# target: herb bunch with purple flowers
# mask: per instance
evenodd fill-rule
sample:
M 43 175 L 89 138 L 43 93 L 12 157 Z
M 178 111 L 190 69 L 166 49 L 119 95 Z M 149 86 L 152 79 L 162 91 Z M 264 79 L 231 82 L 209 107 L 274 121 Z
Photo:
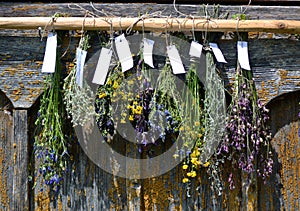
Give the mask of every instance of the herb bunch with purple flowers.
M 41 98 L 41 101 L 37 119 L 35 123 L 37 127 L 34 144 L 34 153 L 37 163 L 37 179 L 41 176 L 44 180 L 44 185 L 45 185 L 57 193 L 60 188 L 61 182 L 67 170 L 68 150 L 69 141 L 65 129 L 66 124 L 65 121 L 67 115 L 63 105 L 61 82 L 62 82 L 61 76 L 62 74 L 59 59 L 57 56 L 56 68 L 55 73 L 47 75 L 43 94 Z
M 174 77 L 169 63 L 165 64 L 158 76 L 156 75 L 154 70 L 144 63 L 142 52 L 135 59 L 135 64 L 133 68 L 123 73 L 120 63 L 116 67 L 110 71 L 105 84 L 99 87 L 95 103 L 97 123 L 100 130 L 103 136 L 107 141 L 111 140 L 116 133 L 117 128 L 121 136 L 135 142 L 139 152 L 142 152 L 144 148 L 151 144 L 157 145 L 165 141 L 167 137 L 172 139 L 175 143 L 179 130 L 179 126 L 181 120 L 179 112 L 179 96 L 175 95 L 176 86 L 173 80 Z M 134 133 L 126 126 L 128 123 L 133 127 Z
M 258 98 L 253 79 L 252 72 L 241 68 L 238 63 L 236 71 L 234 87 L 233 85 L 232 101 L 228 109 L 228 116 L 226 119 L 226 135 L 218 150 L 218 154 L 223 154 L 232 164 L 233 168 L 237 168 L 248 175 L 249 183 L 251 175 L 255 174 L 265 180 L 272 173 L 273 161 L 270 147 L 271 135 L 267 122 L 269 120 L 268 111 L 266 108 Z M 235 184 L 231 173 L 228 179 L 230 188 L 233 189 Z

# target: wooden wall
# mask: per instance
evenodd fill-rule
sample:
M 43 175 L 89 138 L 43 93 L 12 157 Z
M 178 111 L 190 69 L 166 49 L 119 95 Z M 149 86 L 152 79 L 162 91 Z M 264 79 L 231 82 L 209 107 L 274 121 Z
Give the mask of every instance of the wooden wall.
M 161 176 L 142 180 L 128 180 L 114 176 L 97 167 L 85 154 L 75 138 L 72 151 L 72 161 L 69 166 L 71 170 L 64 180 L 63 188 L 56 199 L 46 190 L 41 191 L 41 181 L 37 181 L 37 186 L 33 190 L 33 184 L 28 181 L 28 176 L 34 173 L 29 167 L 35 164 L 32 154 L 34 123 L 43 86 L 43 77 L 40 71 L 44 53 L 45 39 L 40 41 L 37 30 L 0 30 L 0 206 L 0 210 L 185 210 L 247 210 L 282 210 L 300 210 L 299 194 L 300 180 L 300 161 L 299 122 L 298 117 L 300 93 L 300 41 L 293 36 L 250 32 L 249 48 L 250 62 L 253 69 L 256 84 L 260 96 L 270 109 L 271 113 L 271 124 L 273 137 L 272 144 L 276 156 L 274 173 L 266 184 L 260 181 L 247 201 L 243 198 L 241 179 L 234 191 L 224 189 L 222 197 L 215 197 L 210 189 L 208 175 L 203 172 L 189 187 L 181 183 L 183 177 L 180 166 Z M 83 12 L 69 9 L 67 4 L 37 4 L 0 2 L 0 16 L 50 16 L 57 12 L 62 12 L 74 16 L 84 16 Z M 165 10 L 166 14 L 175 14 L 171 6 L 146 4 L 95 4 L 96 7 L 118 16 L 135 16 L 139 12 Z M 252 6 L 247 9 L 247 13 L 251 18 L 270 19 L 294 19 L 299 20 L 300 7 L 295 6 L 279 7 Z M 219 43 L 228 62 L 222 72 L 228 86 L 232 83 L 232 79 L 236 62 L 236 44 L 234 40 L 228 39 L 222 39 Z M 65 37 L 61 51 L 69 50 L 63 60 L 66 66 L 73 60 L 78 38 L 76 33 L 71 36 L 71 41 L 69 46 L 69 37 Z M 203 7 L 199 5 L 190 6 L 181 5 L 177 6 L 185 13 L 198 14 Z M 230 14 L 239 13 L 241 6 L 220 6 L 221 12 Z M 91 42 L 92 47 L 89 51 L 89 58 L 100 48 L 97 38 Z M 239 171 L 235 173 L 237 180 L 241 177 Z M 89 4 L 81 4 L 81 6 L 89 8 Z M 122 145 L 123 150 L 128 150 L 126 146 Z M 224 169 L 225 174 L 231 169 Z

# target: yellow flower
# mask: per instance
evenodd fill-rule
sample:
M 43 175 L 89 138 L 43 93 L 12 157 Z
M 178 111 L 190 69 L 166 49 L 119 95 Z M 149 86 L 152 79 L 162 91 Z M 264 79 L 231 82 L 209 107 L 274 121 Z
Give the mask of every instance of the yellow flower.
M 134 116 L 132 115 L 130 115 L 129 118 L 130 121 L 133 121 L 134 120 Z
M 190 172 L 188 172 L 187 175 L 189 177 L 191 177 L 192 173 Z
M 139 103 L 136 101 L 134 101 L 133 104 L 136 105 Z
M 142 106 L 137 106 L 136 109 L 133 109 L 133 113 L 140 115 L 142 112 Z
M 109 78 L 107 81 L 107 85 L 111 85 L 112 83 L 111 79 Z
M 125 124 L 127 122 L 123 119 L 121 119 L 120 123 Z
M 198 165 L 200 165 L 200 161 L 196 158 L 192 158 L 191 160 L 191 164 L 192 163 L 197 166 Z
M 142 111 L 137 109 L 135 109 L 134 112 L 135 114 L 140 115 L 141 115 Z
M 117 89 L 119 86 L 117 82 L 115 81 L 114 80 L 113 87 L 115 89 Z
M 187 163 L 186 165 L 185 163 L 182 167 L 182 169 L 186 170 L 188 167 Z
M 133 80 L 129 80 L 127 83 L 129 84 L 127 85 L 133 85 L 134 83 L 134 81 Z
M 192 159 L 193 157 L 197 157 L 200 156 L 200 153 L 198 149 L 196 147 L 196 150 L 195 148 L 191 154 Z
M 184 127 L 182 126 L 178 129 L 181 131 L 185 130 L 184 129 Z
M 208 167 L 210 164 L 210 162 L 207 162 L 203 164 L 203 167 Z
M 196 171 L 192 171 L 191 173 L 191 177 L 196 177 L 197 173 L 196 175 Z
M 198 126 L 200 126 L 200 122 L 196 121 L 198 122 L 196 122 L 193 124 L 197 127 Z
M 106 97 L 107 96 L 106 93 L 100 93 L 99 96 L 100 99 Z
M 183 178 L 182 182 L 185 183 L 189 182 L 189 179 L 187 178 Z

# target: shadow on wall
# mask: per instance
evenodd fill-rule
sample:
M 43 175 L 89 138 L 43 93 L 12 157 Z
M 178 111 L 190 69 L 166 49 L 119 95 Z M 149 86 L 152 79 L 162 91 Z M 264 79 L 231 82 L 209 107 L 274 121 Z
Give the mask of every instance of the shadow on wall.
M 0 90 L 0 111 L 8 111 L 12 109 L 13 107 L 13 105 L 9 99 L 5 94 L 5 93 Z
M 299 101 L 300 103 L 300 90 L 283 94 L 278 96 L 267 103 L 267 108 L 270 109 L 270 124 L 273 136 L 282 128 L 286 125 L 288 125 L 292 122 L 298 121 L 299 119 L 298 114 L 300 110 Z
M 267 184 L 261 186 L 261 193 L 259 197 L 260 205 L 275 209 L 272 210 L 299 210 L 299 198 L 298 196 L 300 184 L 300 171 L 298 170 L 300 166 L 299 148 L 299 136 L 298 132 L 299 128 L 299 117 L 298 117 L 300 106 L 299 107 L 300 97 L 300 90 L 280 95 L 273 99 L 267 104 L 267 108 L 270 109 L 270 124 L 273 137 L 272 142 L 272 147 L 274 154 L 274 164 L 273 173 Z

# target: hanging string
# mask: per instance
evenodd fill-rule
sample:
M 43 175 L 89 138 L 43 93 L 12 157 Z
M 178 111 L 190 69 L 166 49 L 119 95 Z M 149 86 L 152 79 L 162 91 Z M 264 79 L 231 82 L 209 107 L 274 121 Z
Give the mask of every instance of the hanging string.
M 149 14 L 144 14 L 131 24 L 126 30 L 126 34 L 129 35 L 132 31 L 135 25 L 139 23 L 141 21 L 143 21 L 143 25 L 142 26 L 144 31 L 145 26 L 144 25 L 144 20 L 148 18 L 152 18 L 157 17 L 161 18 L 165 17 L 165 18 L 169 16 L 163 16 L 162 13 L 164 10 L 161 11 L 157 11 Z
M 76 10 L 84 12 L 86 14 L 90 15 L 92 17 L 101 17 L 97 15 L 89 10 L 84 8 L 78 4 L 69 4 L 68 2 L 68 8 L 72 10 Z M 76 7 L 71 7 L 71 5 L 75 6 Z
M 44 27 L 43 31 L 41 35 L 41 42 L 44 36 L 45 32 L 50 24 L 51 24 L 51 31 L 55 32 L 53 31 L 55 31 L 54 24 L 55 21 L 56 23 L 56 18 L 58 17 L 56 17 L 58 13 L 56 12 L 46 24 Z
M 90 6 L 96 11 L 101 14 L 106 15 L 104 16 L 109 17 L 109 15 L 105 12 L 103 10 L 101 11 L 96 8 L 95 7 L 93 3 L 91 2 L 90 1 Z
M 238 39 L 238 40 L 242 41 L 242 38 L 239 33 L 239 29 L 238 26 L 239 28 L 239 23 L 240 19 L 238 16 L 237 18 L 236 31 Z
M 178 10 L 176 6 L 176 0 L 173 0 L 173 7 L 176 12 L 182 16 L 192 18 L 190 17 L 204 18 L 204 16 L 197 16 L 193 15 L 193 16 L 190 14 L 186 14 Z
M 248 9 L 251 4 L 251 0 L 249 0 L 248 5 L 246 5 L 246 7 L 242 13 L 243 14 L 245 14 L 246 10 Z M 242 7 L 241 8 L 242 10 Z
M 192 17 L 193 21 L 192 28 L 192 35 L 193 41 L 196 41 L 195 34 L 195 19 L 193 15 Z

